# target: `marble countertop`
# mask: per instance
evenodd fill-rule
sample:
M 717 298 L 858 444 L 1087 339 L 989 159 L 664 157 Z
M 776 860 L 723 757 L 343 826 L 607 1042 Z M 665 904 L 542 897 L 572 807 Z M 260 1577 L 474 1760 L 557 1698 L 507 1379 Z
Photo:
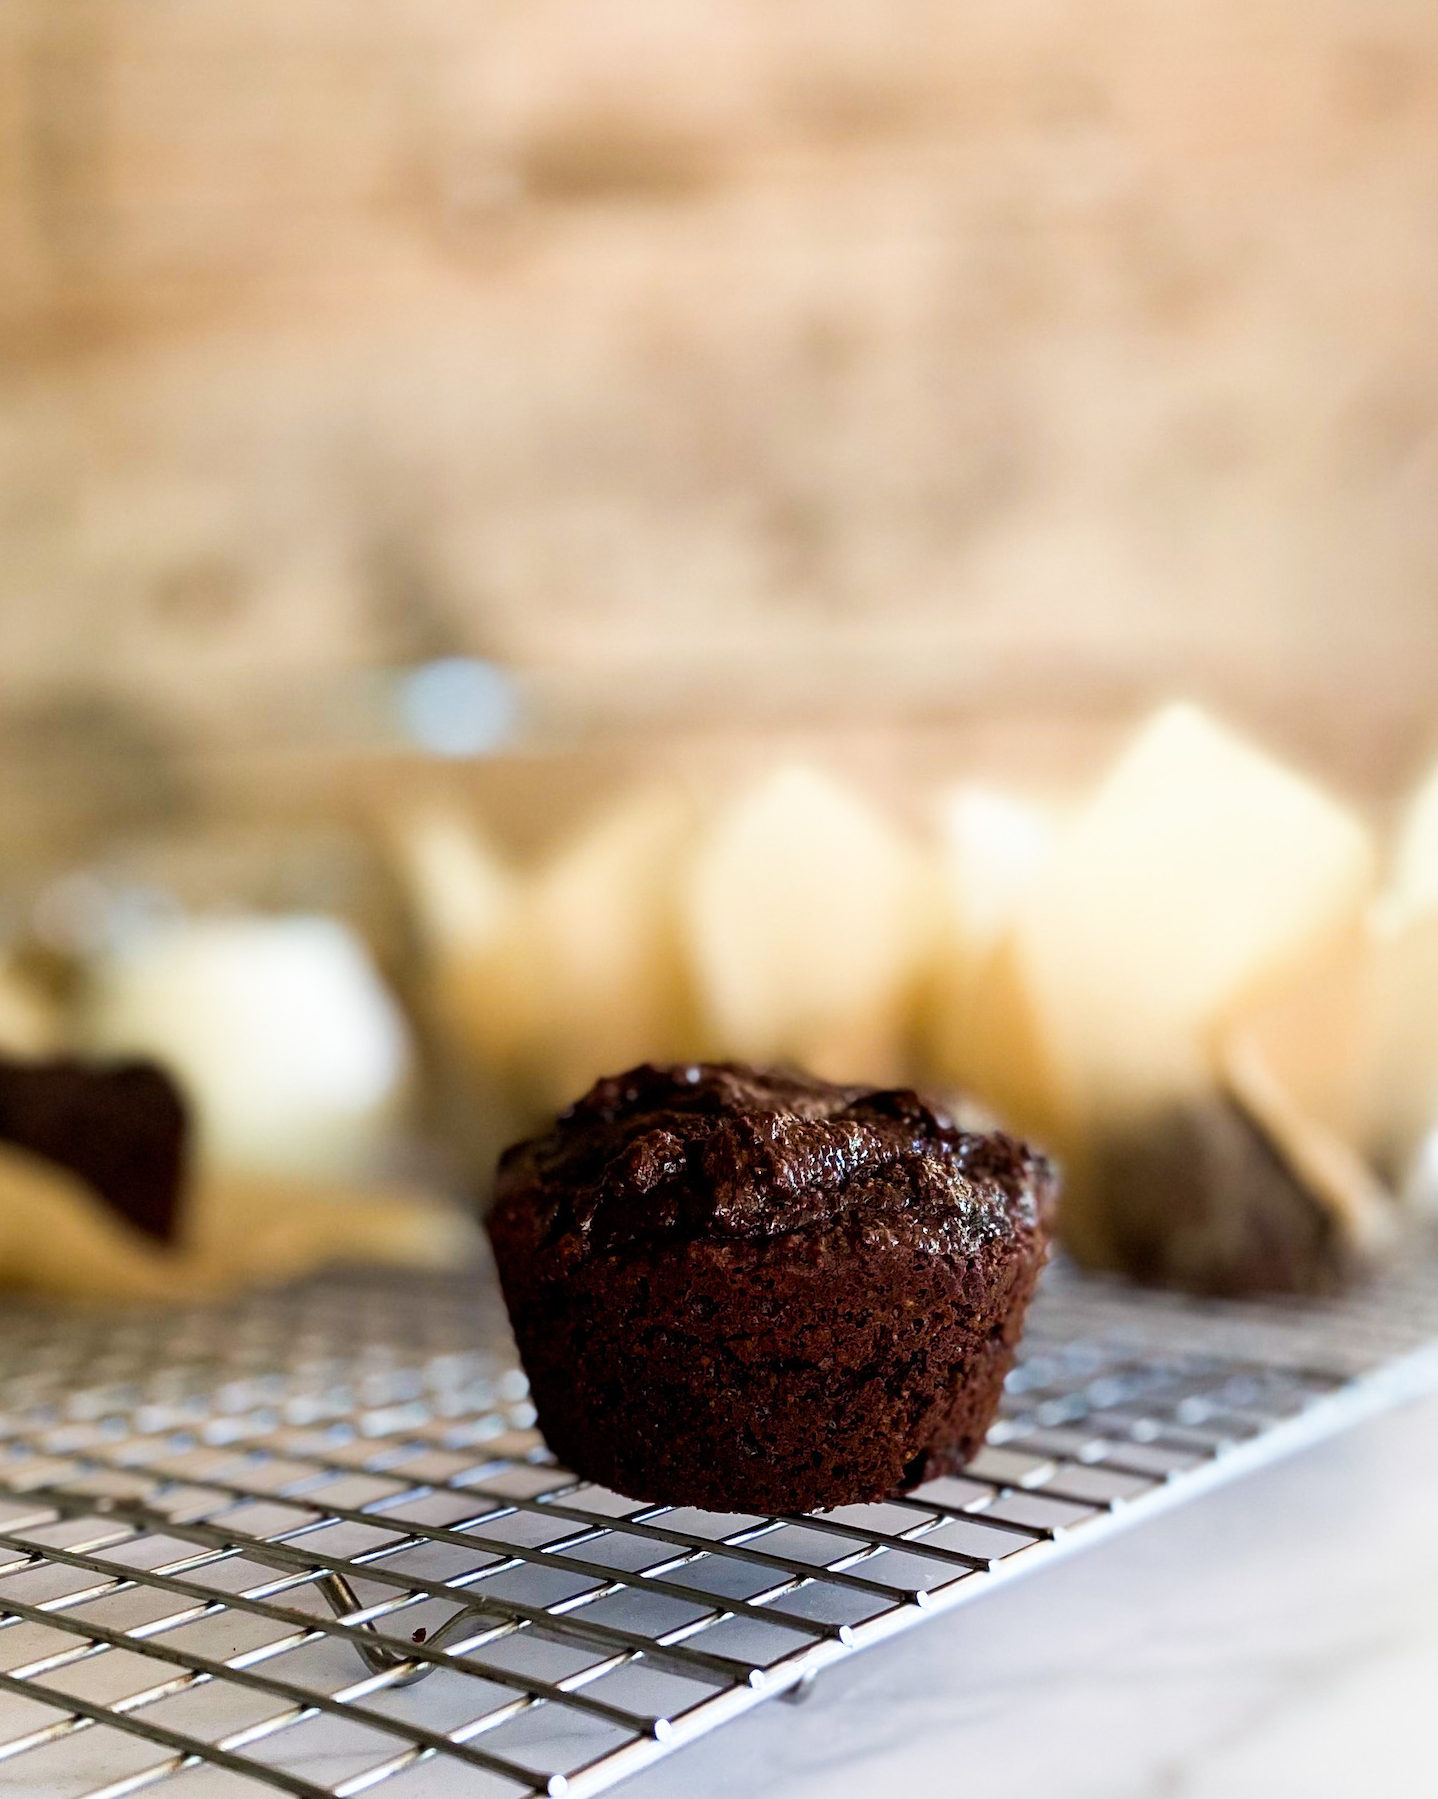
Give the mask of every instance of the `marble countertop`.
M 802 1704 L 766 1703 L 613 1790 L 623 1799 L 1023 1799 L 1400 1799 L 1437 1790 L 1438 1735 L 1431 1722 L 1438 1683 L 1438 1393 L 1143 1523 L 825 1671 Z M 58 1799 L 95 1788 L 145 1760 L 133 1742 L 101 1729 L 0 1762 L 0 1799 Z M 178 1799 L 260 1799 L 260 1787 L 225 1771 L 195 1769 L 164 1785 Z
M 1399 1799 L 1438 1787 L 1438 1737 L 1431 1720 L 1438 1687 L 1438 1395 L 1358 1426 L 1333 1440 L 1147 1523 L 825 1673 L 803 1703 L 767 1705 L 615 1789 L 625 1799 L 871 1799 L 878 1793 L 1009 1799 Z

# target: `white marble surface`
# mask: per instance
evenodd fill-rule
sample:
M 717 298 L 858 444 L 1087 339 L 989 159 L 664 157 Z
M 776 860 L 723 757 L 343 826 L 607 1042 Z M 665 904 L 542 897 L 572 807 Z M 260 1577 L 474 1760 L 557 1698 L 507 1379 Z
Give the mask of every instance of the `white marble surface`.
M 825 1673 L 805 1703 L 768 1705 L 616 1789 L 626 1799 L 869 1799 L 880 1793 L 1006 1799 L 1392 1799 L 1438 1792 L 1438 1396 L 1370 1421 L 1291 1460 L 1203 1498 Z

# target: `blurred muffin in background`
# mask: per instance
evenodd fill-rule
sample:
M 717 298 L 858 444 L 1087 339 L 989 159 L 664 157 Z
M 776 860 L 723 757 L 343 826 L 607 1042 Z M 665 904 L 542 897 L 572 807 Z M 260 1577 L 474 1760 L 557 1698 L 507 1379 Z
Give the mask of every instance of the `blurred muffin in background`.
M 394 1179 L 413 1073 L 409 1029 L 357 936 L 337 919 L 232 915 L 168 920 L 99 953 L 81 983 L 83 995 L 72 1015 L 45 1007 L 16 976 L 8 1013 L 0 990 L 0 1031 L 10 1019 L 10 1048 L 30 1053 L 4 1062 L 0 1134 L 0 1284 L 84 1297 L 177 1299 L 288 1278 L 334 1261 L 368 1261 L 447 1269 L 466 1265 L 478 1246 L 473 1220 L 430 1188 Z M 72 1046 L 64 1057 L 36 1056 L 59 1043 Z

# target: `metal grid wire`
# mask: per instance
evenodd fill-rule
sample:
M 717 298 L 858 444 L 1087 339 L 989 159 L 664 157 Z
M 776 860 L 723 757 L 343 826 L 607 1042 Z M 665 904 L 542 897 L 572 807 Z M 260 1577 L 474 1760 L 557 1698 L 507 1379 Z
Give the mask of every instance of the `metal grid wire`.
M 1183 1303 L 1050 1270 L 989 1446 L 961 1478 L 934 1481 L 906 1498 L 806 1517 L 743 1517 L 636 1503 L 575 1479 L 553 1463 L 538 1438 L 492 1291 L 469 1281 L 354 1278 L 317 1282 L 219 1307 L 106 1317 L 13 1306 L 0 1325 L 0 1790 L 66 1799 L 109 1799 L 153 1789 L 172 1799 L 350 1795 L 378 1788 L 390 1799 L 596 1792 L 767 1697 L 800 1691 L 829 1663 L 1438 1378 L 1438 1260 L 1425 1254 L 1384 1285 L 1323 1305 L 1254 1306 Z

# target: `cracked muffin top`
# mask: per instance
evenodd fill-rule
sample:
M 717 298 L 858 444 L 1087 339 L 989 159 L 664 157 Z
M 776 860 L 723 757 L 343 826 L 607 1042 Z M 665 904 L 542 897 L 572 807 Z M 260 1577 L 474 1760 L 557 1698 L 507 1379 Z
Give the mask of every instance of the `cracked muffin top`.
M 838 1085 L 793 1072 L 763 1071 L 738 1063 L 644 1065 L 599 1081 L 543 1135 L 512 1147 L 500 1163 L 494 1211 L 530 1210 L 535 1245 L 581 1259 L 648 1244 L 749 1241 L 800 1234 L 881 1232 L 939 1254 L 967 1255 L 1000 1237 L 1034 1231 L 1044 1223 L 1057 1186 L 1048 1159 L 1001 1133 L 982 1134 L 961 1130 L 941 1108 L 910 1090 Z

